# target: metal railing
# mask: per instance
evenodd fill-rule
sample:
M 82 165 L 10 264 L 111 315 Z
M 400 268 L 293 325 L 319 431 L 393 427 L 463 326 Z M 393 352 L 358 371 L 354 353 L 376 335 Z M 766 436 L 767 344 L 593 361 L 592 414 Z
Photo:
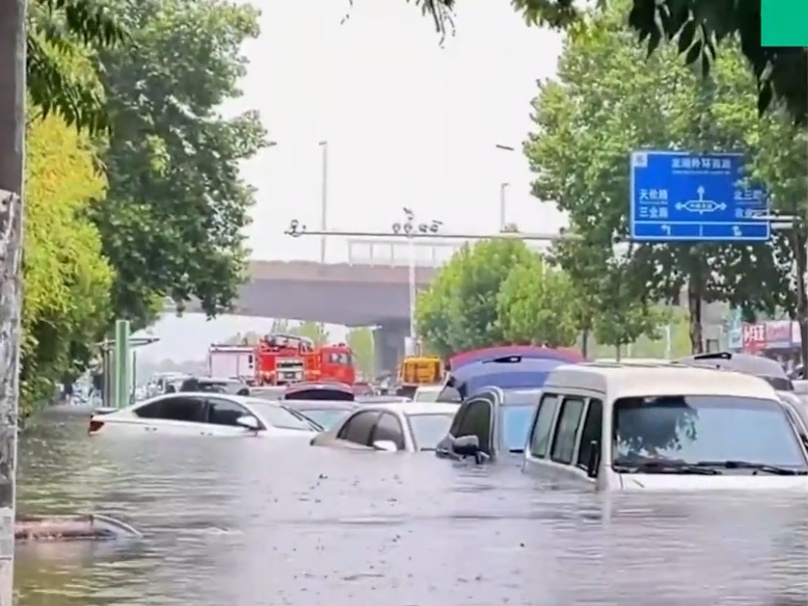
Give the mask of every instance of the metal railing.
M 386 240 L 380 239 L 360 239 L 352 238 L 347 240 L 348 246 L 348 263 L 356 265 L 383 266 L 408 266 L 410 262 L 410 254 L 414 254 L 416 267 L 439 268 L 450 259 L 466 242 L 456 240 L 434 241 L 415 241 L 411 244 L 399 238 Z M 539 242 L 525 242 L 528 247 L 539 252 L 547 250 L 551 243 Z

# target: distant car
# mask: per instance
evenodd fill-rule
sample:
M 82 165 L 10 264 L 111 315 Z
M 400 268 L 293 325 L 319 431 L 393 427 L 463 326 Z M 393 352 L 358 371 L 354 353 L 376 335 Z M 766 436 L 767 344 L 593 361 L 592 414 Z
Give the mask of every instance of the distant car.
M 286 386 L 260 386 L 250 388 L 250 397 L 270 401 L 278 401 L 282 399 L 286 390 Z
M 199 392 L 218 393 L 245 396 L 249 395 L 250 391 L 249 385 L 237 379 L 209 377 L 189 377 L 183 380 L 178 390 L 180 392 Z
M 436 402 L 443 389 L 443 385 L 422 385 L 417 387 L 411 400 L 421 402 Z
M 354 401 L 356 397 L 352 388 L 348 385 L 336 382 L 305 382 L 301 383 L 291 384 L 287 386 L 282 398 L 284 400 L 320 400 L 343 401 Z
M 312 446 L 324 446 L 338 448 L 400 452 L 434 451 L 440 441 L 447 433 L 458 407 L 457 404 L 404 402 L 369 405 L 360 407 L 336 425 L 313 438 L 311 442 Z
M 515 390 L 503 390 L 495 387 L 486 389 L 466 399 L 460 406 L 446 435 L 437 446 L 436 455 L 440 458 L 457 459 L 472 455 L 479 462 L 486 460 L 494 461 L 511 453 L 523 453 L 528 439 L 534 414 L 542 393 L 541 389 Z M 475 436 L 477 447 L 469 451 L 465 440 L 466 436 Z
M 385 395 L 380 395 L 358 396 L 357 395 L 356 402 L 362 405 L 366 405 L 382 403 L 393 403 L 412 402 L 411 398 L 394 395 Z
M 309 439 L 323 428 L 298 412 L 281 404 L 241 396 L 204 392 L 181 392 L 157 396 L 119 410 L 111 409 L 99 409 L 90 417 L 89 430 L 90 435 L 127 432 L 132 433 L 157 433 L 199 435 L 239 436 L 298 437 Z
M 729 352 L 713 352 L 711 353 L 697 354 L 679 359 L 674 361 L 675 364 L 682 364 L 723 369 L 756 376 L 765 380 L 777 391 L 794 392 L 793 383 L 784 369 L 777 361 L 765 357 L 750 354 Z
M 283 402 L 284 407 L 298 412 L 315 422 L 318 425 L 325 429 L 332 427 L 339 422 L 352 411 L 359 407 L 359 403 L 351 401 L 311 400 L 288 400 Z

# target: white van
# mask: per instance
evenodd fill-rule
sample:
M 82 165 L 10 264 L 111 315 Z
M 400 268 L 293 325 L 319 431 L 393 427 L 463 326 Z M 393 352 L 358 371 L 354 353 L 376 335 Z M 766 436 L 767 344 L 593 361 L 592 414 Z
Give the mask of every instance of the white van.
M 533 419 L 524 457 L 524 472 L 538 472 L 554 481 L 590 486 L 598 490 L 798 489 L 808 492 L 808 462 L 802 426 L 798 426 L 767 381 L 750 375 L 715 369 L 661 364 L 592 363 L 562 366 L 550 373 Z

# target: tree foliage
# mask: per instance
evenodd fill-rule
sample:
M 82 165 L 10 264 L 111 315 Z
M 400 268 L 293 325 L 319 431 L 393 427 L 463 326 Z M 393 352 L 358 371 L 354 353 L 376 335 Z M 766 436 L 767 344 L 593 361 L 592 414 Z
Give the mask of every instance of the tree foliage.
M 360 327 L 349 330 L 346 340 L 352 350 L 357 371 L 367 379 L 371 379 L 375 376 L 376 372 L 375 368 L 373 332 L 371 328 Z
M 320 322 L 305 321 L 300 323 L 289 330 L 289 333 L 295 335 L 311 339 L 316 346 L 321 346 L 327 344 L 330 339 L 330 335 L 324 324 Z
M 68 124 L 98 132 L 109 125 L 103 92 L 97 78 L 97 59 L 92 50 L 110 47 L 126 39 L 126 30 L 106 4 L 95 0 L 35 0 L 28 5 L 27 42 L 27 85 L 31 100 L 44 117 L 55 112 Z
M 516 343 L 527 343 L 555 347 L 575 345 L 579 334 L 579 315 L 576 311 L 577 298 L 574 286 L 568 275 L 561 270 L 552 267 L 538 254 L 524 263 L 513 267 L 503 284 L 497 296 L 497 309 L 498 321 L 505 340 Z
M 51 116 L 45 119 L 34 119 L 29 124 L 26 145 L 26 225 L 24 279 L 22 370 L 23 412 L 29 412 L 34 404 L 51 395 L 54 383 L 77 376 L 90 361 L 92 345 L 103 335 L 110 312 L 109 292 L 113 279 L 113 272 L 101 254 L 101 242 L 97 230 L 84 216 L 93 199 L 103 195 L 105 180 L 97 171 L 89 141 L 70 127 L 59 117 Z
M 712 0 L 708 2 L 696 0 L 598 0 L 596 4 L 600 11 L 618 5 L 622 22 L 630 26 L 633 38 L 625 41 L 630 44 L 644 43 L 647 55 L 653 54 L 663 42 L 672 42 L 676 53 L 685 57 L 681 64 L 691 65 L 708 75 L 718 55 L 718 45 L 734 46 L 738 43 L 754 78 L 757 92 L 752 105 L 761 113 L 772 106 L 774 99 L 781 101 L 795 122 L 802 125 L 808 124 L 808 56 L 804 48 L 761 47 L 761 0 Z M 576 28 L 586 17 L 586 10 L 575 6 L 574 0 L 511 0 L 511 4 L 529 25 L 544 25 L 559 29 Z M 433 19 L 437 30 L 443 35 L 454 28 L 452 14 L 458 0 L 419 0 L 414 3 Z M 652 71 L 653 66 L 645 66 L 642 59 L 637 64 Z
M 416 308 L 416 324 L 419 334 L 437 355 L 446 356 L 452 353 L 502 342 L 504 337 L 499 321 L 497 296 L 513 267 L 530 262 L 535 255 L 520 241 L 512 239 L 479 242 L 472 246 L 466 245 L 459 250 L 437 275 L 431 288 L 419 297 Z
M 241 43 L 258 35 L 257 13 L 250 5 L 236 5 L 214 0 L 145 0 L 139 3 L 116 0 L 111 5 L 127 26 L 131 36 L 117 47 L 100 52 L 102 81 L 112 121 L 112 131 L 100 154 L 108 173 L 109 191 L 104 202 L 93 208 L 92 218 L 103 236 L 104 252 L 118 271 L 113 297 L 117 312 L 140 326 L 149 322 L 165 297 L 173 299 L 181 311 L 185 303 L 195 297 L 209 317 L 228 309 L 235 298 L 245 272 L 244 226 L 248 225 L 254 190 L 239 177 L 238 164 L 256 153 L 267 141 L 257 113 L 251 111 L 226 119 L 218 109 L 223 102 L 240 96 L 238 81 L 246 73 Z
M 756 121 L 754 107 L 755 83 L 744 67 L 741 52 L 729 48 L 717 60 L 710 79 L 705 82 L 677 59 L 674 49 L 664 48 L 645 61 L 642 49 L 631 43 L 633 34 L 627 28 L 618 2 L 605 12 L 594 13 L 567 38 L 558 68 L 558 81 L 542 82 L 533 104 L 536 127 L 524 149 L 536 177 L 532 193 L 543 200 L 552 200 L 569 215 L 572 227 L 584 241 L 560 243 L 555 256 L 582 292 L 596 294 L 590 302 L 606 311 L 625 310 L 627 334 L 649 328 L 654 318 L 642 318 L 660 301 L 678 301 L 683 288 L 687 286 L 694 349 L 701 349 L 701 303 L 719 300 L 754 311 L 773 312 L 776 307 L 791 303 L 788 281 L 790 266 L 786 238 L 778 235 L 775 246 L 683 245 L 646 245 L 634 247 L 625 260 L 614 254 L 614 244 L 628 238 L 629 156 L 633 149 L 680 149 L 702 151 L 748 149 L 744 142 Z M 761 124 L 780 124 L 778 132 L 794 135 L 780 114 L 771 114 Z M 608 321 L 611 332 L 617 325 L 614 318 Z

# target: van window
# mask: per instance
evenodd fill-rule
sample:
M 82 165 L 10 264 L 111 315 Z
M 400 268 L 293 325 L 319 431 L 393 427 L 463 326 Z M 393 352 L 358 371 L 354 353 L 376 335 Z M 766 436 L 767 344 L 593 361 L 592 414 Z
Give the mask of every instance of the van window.
M 534 425 L 530 442 L 530 452 L 533 457 L 543 458 L 547 455 L 553 423 L 558 405 L 558 396 L 550 394 L 545 394 L 539 404 L 539 408 Z
M 588 465 L 594 443 L 595 450 L 600 450 L 602 435 L 603 411 L 603 403 L 597 399 L 590 399 L 582 431 L 577 464 L 579 468 L 586 469 Z
M 551 460 L 561 463 L 568 464 L 572 463 L 577 433 L 582 419 L 585 403 L 583 399 L 578 397 L 566 397 L 562 403 L 554 437 L 551 455 Z

